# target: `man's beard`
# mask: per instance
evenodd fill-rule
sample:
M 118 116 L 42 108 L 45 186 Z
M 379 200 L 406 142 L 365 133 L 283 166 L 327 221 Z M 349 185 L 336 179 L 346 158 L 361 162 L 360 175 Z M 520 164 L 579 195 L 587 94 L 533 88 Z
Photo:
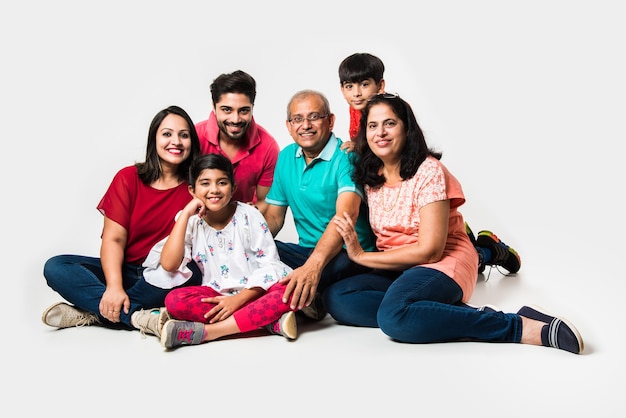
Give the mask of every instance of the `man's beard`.
M 247 130 L 249 126 L 249 124 L 244 123 L 242 124 L 223 124 L 223 126 L 220 126 L 220 131 L 230 139 L 233 140 L 241 140 L 245 139 Z M 235 134 L 228 130 L 229 125 L 230 126 L 235 126 L 241 128 L 241 131 Z

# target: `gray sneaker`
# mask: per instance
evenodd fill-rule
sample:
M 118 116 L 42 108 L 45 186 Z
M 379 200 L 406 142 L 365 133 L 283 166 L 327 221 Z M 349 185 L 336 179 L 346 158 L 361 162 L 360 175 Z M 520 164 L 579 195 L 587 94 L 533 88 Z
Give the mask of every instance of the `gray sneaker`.
M 42 316 L 43 323 L 49 326 L 58 328 L 77 327 L 88 326 L 96 324 L 101 324 L 97 315 L 80 309 L 63 302 L 59 302 L 52 305 L 45 310 Z
M 192 345 L 197 345 L 203 343 L 204 331 L 204 324 L 200 322 L 196 322 L 177 320 L 172 319 L 166 322 L 163 328 L 161 337 L 160 338 L 162 347 L 168 349 L 174 348 L 179 346 Z
M 142 336 L 145 337 L 146 334 L 154 335 L 160 338 L 162 329 L 164 325 L 171 317 L 165 307 L 148 310 L 141 310 L 133 314 L 133 325 L 140 330 Z

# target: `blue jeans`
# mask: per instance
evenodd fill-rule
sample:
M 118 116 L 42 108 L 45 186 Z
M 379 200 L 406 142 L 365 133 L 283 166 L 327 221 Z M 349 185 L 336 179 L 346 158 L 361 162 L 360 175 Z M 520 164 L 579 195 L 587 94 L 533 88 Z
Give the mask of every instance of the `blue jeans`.
M 362 273 L 371 270 L 351 261 L 348 257 L 345 249 L 342 249 L 326 266 L 323 270 L 321 276 L 320 281 L 318 285 L 317 292 L 321 294 L 332 284 L 347 277 Z M 308 248 L 292 243 L 285 243 L 280 241 L 276 241 L 279 256 L 282 261 L 293 269 L 300 267 L 305 263 L 315 248 Z
M 456 282 L 446 275 L 434 269 L 417 266 L 402 272 L 391 272 L 378 270 L 344 279 L 330 286 L 323 295 L 325 305 L 330 315 L 341 324 L 368 327 L 378 327 L 393 340 L 410 343 L 426 343 L 460 341 L 521 342 L 522 318 L 515 314 L 479 311 L 462 303 L 462 290 Z
M 100 259 L 93 257 L 74 255 L 59 255 L 49 259 L 45 264 L 43 273 L 49 287 L 61 295 L 64 299 L 80 309 L 96 314 L 102 323 L 113 328 L 134 329 L 131 323 L 131 316 L 136 310 L 158 308 L 164 306 L 164 298 L 171 289 L 161 289 L 146 282 L 142 275 L 144 267 L 127 263 L 122 266 L 123 286 L 131 301 L 131 307 L 127 315 L 122 308 L 120 315 L 120 323 L 112 323 L 99 314 L 99 304 L 106 287 L 106 282 Z M 193 262 L 188 264 L 194 274 L 183 286 L 195 284 L 201 284 L 201 275 L 197 266 Z

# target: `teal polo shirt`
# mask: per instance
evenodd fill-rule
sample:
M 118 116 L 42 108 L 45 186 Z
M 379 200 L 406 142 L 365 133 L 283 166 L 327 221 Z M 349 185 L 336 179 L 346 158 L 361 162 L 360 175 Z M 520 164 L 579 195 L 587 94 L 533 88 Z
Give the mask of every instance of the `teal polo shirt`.
M 286 146 L 279 154 L 274 175 L 274 180 L 266 198 L 267 203 L 278 206 L 288 206 L 291 210 L 299 239 L 299 245 L 308 248 L 314 248 L 335 214 L 337 197 L 342 193 L 350 192 L 359 195 L 362 201 L 356 228 L 362 247 L 367 251 L 374 251 L 375 241 L 368 219 L 368 214 L 362 187 L 354 183 L 351 177 L 353 169 L 350 156 L 340 149 L 341 141 L 332 133 L 330 139 L 320 154 L 307 165 L 301 147 L 295 143 Z

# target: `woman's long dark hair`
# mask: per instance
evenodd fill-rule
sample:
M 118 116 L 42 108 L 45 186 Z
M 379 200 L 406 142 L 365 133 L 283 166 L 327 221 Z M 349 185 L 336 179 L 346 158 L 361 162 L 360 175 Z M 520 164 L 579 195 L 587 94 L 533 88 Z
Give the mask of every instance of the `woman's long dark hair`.
M 181 108 L 173 105 L 162 110 L 155 115 L 150 125 L 147 142 L 145 162 L 140 162 L 135 164 L 140 178 L 144 184 L 149 185 L 159 179 L 162 173 L 161 165 L 156 146 L 156 140 L 158 128 L 167 115 L 174 114 L 182 117 L 188 123 L 191 142 L 191 149 L 190 154 L 186 160 L 177 167 L 177 175 L 180 181 L 187 181 L 188 170 L 192 160 L 201 153 L 198 135 L 193 122 L 187 112 Z
M 393 113 L 402 121 L 406 131 L 406 144 L 401 156 L 400 169 L 400 175 L 403 180 L 413 177 L 421 164 L 429 155 L 440 160 L 442 153 L 429 149 L 421 128 L 409 104 L 395 94 L 381 93 L 370 98 L 367 105 L 362 111 L 359 132 L 355 139 L 355 146 L 354 150 L 355 156 L 354 164 L 353 179 L 357 184 L 366 185 L 376 188 L 381 186 L 386 180 L 384 176 L 377 174 L 384 163 L 372 151 L 367 143 L 366 128 L 369 112 L 372 106 L 383 103 L 390 107 Z

